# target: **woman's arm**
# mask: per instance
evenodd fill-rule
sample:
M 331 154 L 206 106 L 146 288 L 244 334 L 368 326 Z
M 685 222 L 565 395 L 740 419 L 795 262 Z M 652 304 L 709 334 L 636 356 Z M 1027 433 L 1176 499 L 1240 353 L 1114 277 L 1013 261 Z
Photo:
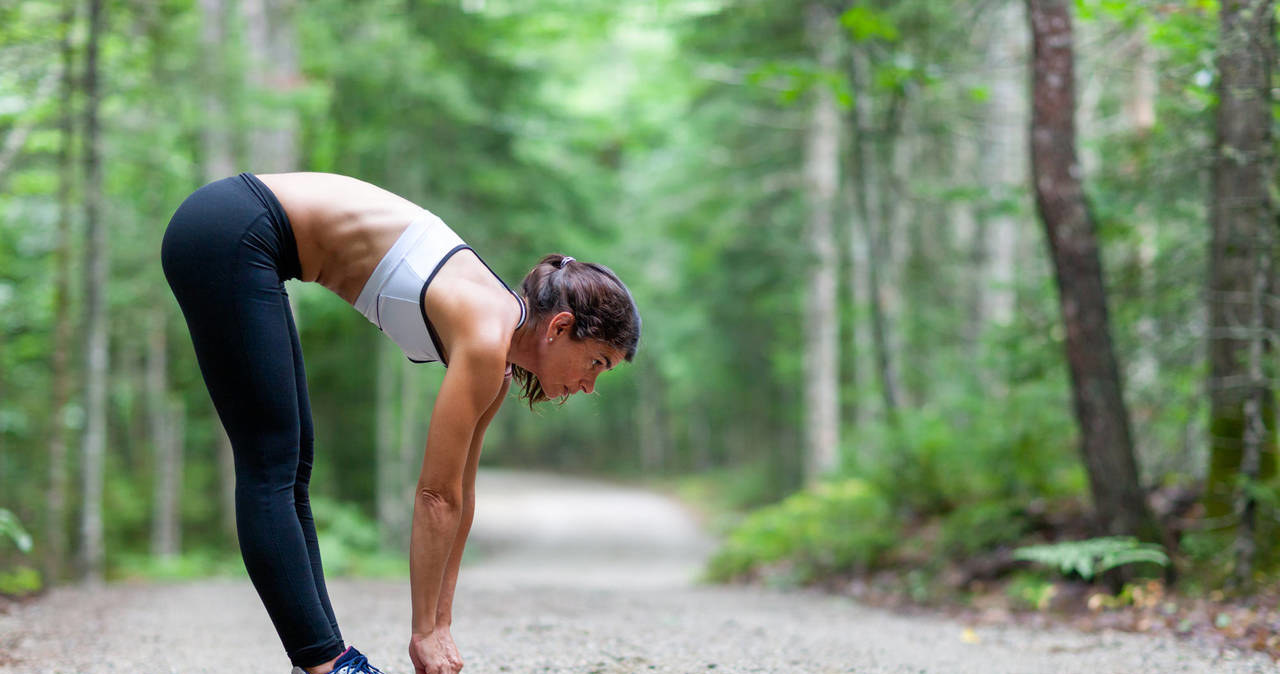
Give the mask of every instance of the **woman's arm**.
M 464 478 L 473 439 L 480 421 L 497 397 L 502 386 L 505 366 L 505 345 L 497 344 L 491 349 L 484 343 L 462 342 L 458 351 L 451 355 L 450 364 L 433 409 L 422 467 L 417 487 L 412 521 L 410 559 L 410 575 L 412 599 L 412 634 L 416 637 L 428 637 L 435 629 L 438 604 L 442 593 L 446 571 L 461 524 L 464 504 Z
M 475 482 L 485 431 L 504 401 L 510 385 L 510 377 L 504 379 L 497 397 L 479 420 L 471 442 L 464 474 L 463 489 L 463 506 L 460 523 L 455 537 L 442 582 L 441 591 L 437 604 L 435 622 L 437 626 L 450 626 L 452 621 L 452 602 L 461 560 L 469 531 L 473 520 L 475 505 Z

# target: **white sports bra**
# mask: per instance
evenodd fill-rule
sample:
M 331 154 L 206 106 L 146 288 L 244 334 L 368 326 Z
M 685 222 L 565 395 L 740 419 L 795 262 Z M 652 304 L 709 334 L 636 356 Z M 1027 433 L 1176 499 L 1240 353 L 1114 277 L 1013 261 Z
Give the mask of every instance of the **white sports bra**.
M 443 348 L 423 306 L 426 289 L 440 268 L 454 254 L 463 249 L 474 251 L 440 218 L 424 209 L 423 215 L 413 220 L 380 261 L 361 291 L 354 305 L 357 310 L 392 339 L 399 346 L 410 361 L 417 363 L 438 361 L 447 366 L 441 355 Z M 520 302 L 521 317 L 517 328 L 523 325 L 528 315 L 524 300 L 494 273 L 495 278 Z M 493 273 L 492 269 L 476 253 L 476 257 Z

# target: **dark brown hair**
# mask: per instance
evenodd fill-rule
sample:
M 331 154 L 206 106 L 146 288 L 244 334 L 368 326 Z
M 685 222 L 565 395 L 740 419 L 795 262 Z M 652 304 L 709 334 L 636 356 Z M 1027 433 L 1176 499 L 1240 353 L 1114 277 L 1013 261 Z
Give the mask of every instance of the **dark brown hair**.
M 576 341 L 591 339 L 601 341 L 622 352 L 626 361 L 631 362 L 637 350 L 641 327 L 641 320 L 631 293 L 613 271 L 602 265 L 580 261 L 560 254 L 550 254 L 541 259 L 522 281 L 521 289 L 528 308 L 527 323 L 530 329 L 560 312 L 567 311 L 575 315 L 570 337 Z M 527 399 L 531 408 L 535 403 L 549 400 L 536 376 L 521 367 L 512 365 L 513 378 L 521 390 L 520 397 Z

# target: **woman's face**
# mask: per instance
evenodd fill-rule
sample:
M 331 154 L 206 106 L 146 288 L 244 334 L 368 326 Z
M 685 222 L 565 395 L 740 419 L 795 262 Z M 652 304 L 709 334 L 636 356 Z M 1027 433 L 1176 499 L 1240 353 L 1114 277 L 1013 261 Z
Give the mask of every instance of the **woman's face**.
M 573 323 L 573 314 L 561 311 L 548 322 L 540 347 L 542 370 L 536 374 L 547 398 L 556 398 L 580 392 L 591 393 L 594 389 L 597 377 L 622 361 L 624 354 L 619 350 L 603 342 L 593 339 L 575 340 L 570 337 Z

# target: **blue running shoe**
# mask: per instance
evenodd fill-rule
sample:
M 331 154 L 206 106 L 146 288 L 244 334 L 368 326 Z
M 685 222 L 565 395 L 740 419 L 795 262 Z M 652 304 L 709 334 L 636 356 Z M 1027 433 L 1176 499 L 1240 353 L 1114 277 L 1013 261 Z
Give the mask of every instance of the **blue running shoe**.
M 384 674 L 381 670 L 369 664 L 367 657 L 353 647 L 348 647 L 335 662 L 331 674 Z M 291 674 L 306 674 L 305 670 L 295 666 Z
M 381 670 L 369 664 L 368 658 L 353 647 L 348 647 L 335 663 L 331 674 L 384 674 Z

